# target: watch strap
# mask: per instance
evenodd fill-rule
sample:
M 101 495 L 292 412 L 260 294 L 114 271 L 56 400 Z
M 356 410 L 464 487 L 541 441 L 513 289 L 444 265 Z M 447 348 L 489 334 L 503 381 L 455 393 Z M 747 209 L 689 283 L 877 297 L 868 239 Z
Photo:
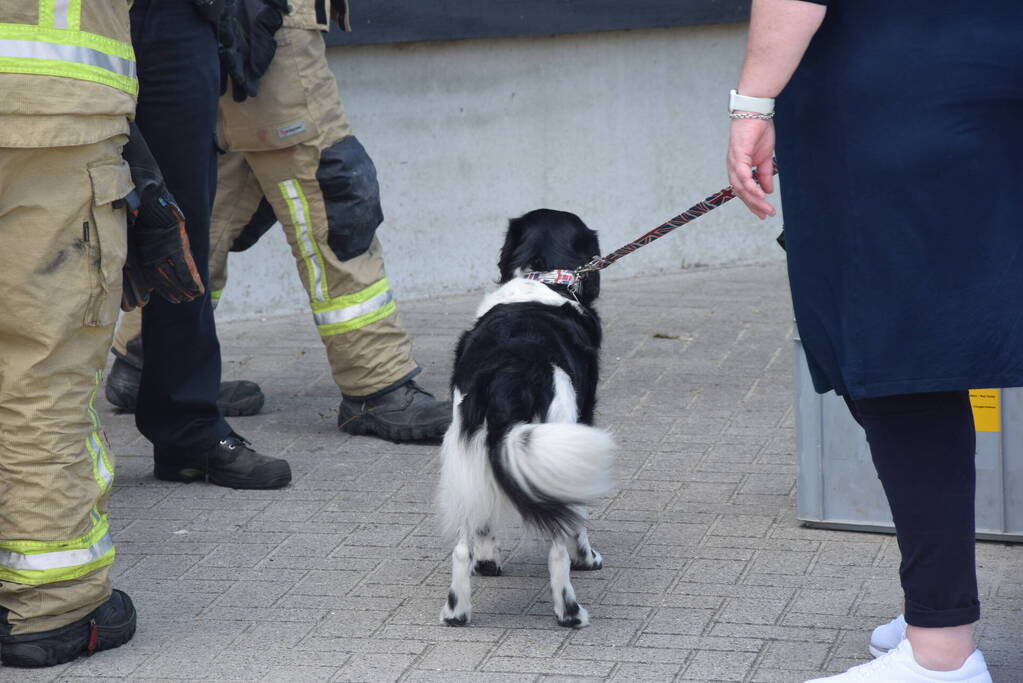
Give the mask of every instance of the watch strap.
M 771 115 L 774 111 L 774 98 L 751 97 L 738 94 L 733 88 L 730 92 L 729 108 L 729 112 L 742 111 L 752 112 L 765 115 Z

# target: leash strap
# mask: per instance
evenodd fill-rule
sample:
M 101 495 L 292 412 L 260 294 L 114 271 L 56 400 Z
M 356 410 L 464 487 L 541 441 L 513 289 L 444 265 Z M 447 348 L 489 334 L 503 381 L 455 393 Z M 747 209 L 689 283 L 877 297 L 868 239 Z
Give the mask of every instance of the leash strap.
M 574 271 L 577 278 L 583 278 L 589 273 L 604 269 L 624 256 L 664 236 L 736 197 L 732 186 L 728 186 L 686 210 L 682 213 L 646 233 L 635 240 L 604 256 L 596 256 L 588 263 Z M 775 164 L 775 173 L 777 173 L 777 164 Z M 754 169 L 754 180 L 757 173 Z

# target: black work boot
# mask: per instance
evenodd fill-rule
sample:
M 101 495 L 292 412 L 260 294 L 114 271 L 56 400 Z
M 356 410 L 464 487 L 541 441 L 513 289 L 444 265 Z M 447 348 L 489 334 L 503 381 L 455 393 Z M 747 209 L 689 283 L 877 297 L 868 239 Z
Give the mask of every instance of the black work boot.
M 114 589 L 109 599 L 98 608 L 82 619 L 66 626 L 48 631 L 26 634 L 0 636 L 0 663 L 12 667 L 49 667 L 70 662 L 83 655 L 90 656 L 95 652 L 118 647 L 130 641 L 136 631 L 136 612 L 130 597 L 122 591 Z
M 452 419 L 452 405 L 450 401 L 440 402 L 410 379 L 392 389 L 362 398 L 344 396 L 339 408 L 338 424 L 340 429 L 351 434 L 373 436 L 396 442 L 420 442 L 435 443 L 441 439 Z
M 188 482 L 203 480 L 216 485 L 240 489 L 269 489 L 282 487 L 291 482 L 291 468 L 286 460 L 263 455 L 251 448 L 248 441 L 233 433 L 211 447 L 198 452 L 164 448 L 154 448 L 154 476 L 159 480 Z
M 136 408 L 143 365 L 142 346 L 141 337 L 136 337 L 126 345 L 127 353 L 113 352 L 116 357 L 106 382 L 105 393 L 107 401 L 124 413 L 133 413 Z M 228 417 L 256 415 L 264 405 L 265 397 L 258 384 L 250 381 L 238 380 L 221 383 L 217 403 L 223 415 Z

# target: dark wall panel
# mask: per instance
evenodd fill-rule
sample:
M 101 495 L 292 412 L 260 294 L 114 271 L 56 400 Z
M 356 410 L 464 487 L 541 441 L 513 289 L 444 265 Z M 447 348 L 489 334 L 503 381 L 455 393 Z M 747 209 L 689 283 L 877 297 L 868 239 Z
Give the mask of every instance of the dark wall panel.
M 750 0 L 350 0 L 353 32 L 345 33 L 333 28 L 327 39 L 330 45 L 388 43 L 422 41 L 526 36 L 695 25 L 744 21 L 748 19 Z

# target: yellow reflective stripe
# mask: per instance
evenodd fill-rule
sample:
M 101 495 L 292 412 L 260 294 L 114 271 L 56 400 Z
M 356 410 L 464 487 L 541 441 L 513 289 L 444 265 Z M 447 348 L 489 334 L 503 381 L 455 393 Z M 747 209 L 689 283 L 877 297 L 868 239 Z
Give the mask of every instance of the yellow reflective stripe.
M 64 0 L 67 4 L 68 29 L 74 31 L 80 31 L 81 7 L 81 0 Z
M 134 78 L 117 76 L 101 68 L 81 65 L 74 65 L 58 60 L 51 61 L 10 59 L 0 56 L 0 73 L 24 74 L 63 77 L 92 82 L 108 86 L 122 91 L 134 96 L 138 94 L 138 83 Z
M 314 313 L 314 319 L 317 326 L 321 326 L 350 321 L 382 308 L 392 302 L 393 298 L 391 291 L 387 290 L 360 304 Z
M 396 312 L 396 303 L 392 300 L 390 303 L 370 313 L 358 317 L 348 321 L 331 324 L 319 325 L 317 327 L 320 334 L 323 337 L 331 336 L 348 332 L 359 329 L 384 318 L 388 317 Z
M 314 319 L 321 336 L 330 336 L 358 329 L 383 318 L 395 312 L 396 308 L 387 278 L 383 278 L 368 287 L 352 294 L 342 296 L 323 302 L 313 303 L 312 308 Z
M 41 26 L 50 28 L 55 27 L 55 0 L 40 0 L 39 7 L 39 25 Z
M 100 35 L 77 30 L 80 20 L 80 0 L 55 0 L 48 0 L 48 4 L 40 7 L 41 25 L 33 25 L 0 23 L 0 72 L 60 76 L 101 83 L 135 95 L 138 91 L 134 53 L 131 45 Z
M 279 189 L 288 206 L 292 224 L 295 230 L 295 238 L 306 266 L 309 280 L 308 291 L 311 301 L 326 301 L 329 297 L 325 273 L 325 265 L 321 254 L 311 231 L 309 223 L 309 204 L 296 178 L 279 183 Z
M 57 45 L 74 46 L 81 47 L 134 63 L 135 59 L 134 52 L 130 43 L 123 43 L 112 38 L 88 32 L 49 28 L 39 26 L 23 24 L 10 24 L 0 23 L 0 39 L 12 41 L 42 42 Z
M 312 309 L 314 313 L 319 313 L 357 305 L 365 302 L 389 290 L 389 282 L 387 278 L 382 278 L 368 287 L 355 293 L 338 297 L 322 302 L 313 304 Z
M 109 531 L 108 517 L 92 511 L 93 527 L 86 535 L 67 541 L 48 542 L 34 541 L 0 541 L 0 580 L 29 585 L 37 585 L 74 579 L 85 575 L 114 562 L 115 550 Z
M 114 478 L 114 470 L 112 466 L 100 432 L 101 428 L 98 414 L 94 407 L 94 402 L 101 380 L 101 372 L 97 371 L 95 384 L 88 401 L 87 410 L 93 425 L 93 430 L 86 436 L 86 447 L 91 457 L 93 468 L 93 474 L 102 495 L 110 489 Z

